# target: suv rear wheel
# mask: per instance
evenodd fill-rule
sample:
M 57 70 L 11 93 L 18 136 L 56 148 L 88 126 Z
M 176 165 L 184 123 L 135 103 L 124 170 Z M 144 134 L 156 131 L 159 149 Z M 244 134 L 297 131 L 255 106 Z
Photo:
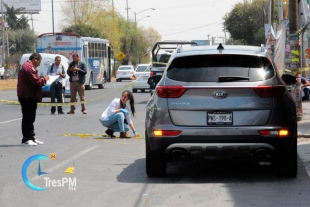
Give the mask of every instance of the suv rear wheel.
M 164 153 L 156 152 L 151 152 L 151 150 L 148 139 L 146 138 L 145 138 L 146 152 L 146 172 L 149 177 L 162 177 L 166 175 L 166 170 L 167 162 Z M 145 137 L 146 137 L 147 137 L 147 133 L 145 133 Z
M 295 142 L 294 147 L 291 151 L 280 151 L 277 157 L 276 163 L 278 174 L 288 177 L 295 178 L 297 174 L 298 163 L 297 160 L 297 142 L 296 144 Z
M 280 158 L 276 161 L 278 162 L 277 165 L 278 169 L 277 169 L 279 174 L 284 176 L 287 177 L 295 178 L 297 174 L 297 152 L 292 152 L 288 154 L 290 155 L 284 155 L 286 154 L 282 153 L 283 158 Z

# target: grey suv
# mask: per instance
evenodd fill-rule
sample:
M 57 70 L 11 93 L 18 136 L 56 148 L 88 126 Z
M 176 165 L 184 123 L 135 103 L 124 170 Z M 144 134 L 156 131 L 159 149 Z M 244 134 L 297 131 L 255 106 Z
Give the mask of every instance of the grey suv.
M 171 56 L 161 78 L 150 78 L 150 82 L 159 81 L 151 98 L 147 103 L 145 125 L 146 163 L 146 172 L 148 176 L 164 176 L 166 172 L 166 163 L 172 159 L 197 158 L 235 158 L 248 159 L 261 165 L 274 165 L 283 176 L 295 177 L 297 173 L 297 123 L 295 102 L 287 90 L 286 84 L 296 84 L 296 78 L 288 75 L 280 75 L 264 47 L 246 46 L 220 46 L 207 46 L 179 47 Z

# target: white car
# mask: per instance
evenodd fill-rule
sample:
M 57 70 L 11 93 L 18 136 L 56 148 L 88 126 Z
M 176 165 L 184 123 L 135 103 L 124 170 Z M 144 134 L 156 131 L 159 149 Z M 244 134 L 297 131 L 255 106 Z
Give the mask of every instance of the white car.
M 148 79 L 150 76 L 150 64 L 138 64 L 136 67 L 134 72 L 132 76 L 133 83 L 132 86 L 132 92 L 135 93 L 136 93 L 138 89 L 142 91 L 140 92 L 144 92 L 146 88 L 148 91 L 150 88 L 149 84 L 147 83 Z
M 131 65 L 121 65 L 118 69 L 116 73 L 116 80 L 117 82 L 121 82 L 123 80 L 132 80 L 132 75 L 134 71 L 134 67 Z

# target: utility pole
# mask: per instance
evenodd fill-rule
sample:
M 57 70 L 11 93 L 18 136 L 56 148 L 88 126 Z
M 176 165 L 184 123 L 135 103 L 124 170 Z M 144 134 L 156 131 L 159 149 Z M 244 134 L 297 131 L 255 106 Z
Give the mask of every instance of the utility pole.
M 1 0 L 1 15 L 2 23 L 1 27 L 2 37 L 2 58 L 1 63 L 3 68 L 4 67 L 5 61 L 5 57 L 4 42 L 4 22 L 5 24 L 4 20 L 3 7 L 3 1 Z
M 129 21 L 129 17 L 128 10 L 131 8 L 128 8 L 128 0 L 126 0 L 126 4 L 127 16 L 127 21 Z
M 288 13 L 289 19 L 289 28 L 290 34 L 292 34 L 296 32 L 298 27 L 298 0 L 289 0 L 289 15 Z

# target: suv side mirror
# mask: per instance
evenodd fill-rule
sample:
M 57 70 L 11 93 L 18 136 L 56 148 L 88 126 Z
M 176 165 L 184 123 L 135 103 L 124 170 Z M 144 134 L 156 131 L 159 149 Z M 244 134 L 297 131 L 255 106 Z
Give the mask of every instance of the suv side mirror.
M 282 78 L 282 79 L 287 85 L 291 85 L 296 84 L 297 81 L 295 76 L 287 74 L 283 74 L 281 78 Z
M 156 86 L 157 84 L 160 80 L 162 76 L 163 75 L 156 75 L 154 76 L 153 76 L 149 78 L 148 79 L 147 83 L 151 86 Z

